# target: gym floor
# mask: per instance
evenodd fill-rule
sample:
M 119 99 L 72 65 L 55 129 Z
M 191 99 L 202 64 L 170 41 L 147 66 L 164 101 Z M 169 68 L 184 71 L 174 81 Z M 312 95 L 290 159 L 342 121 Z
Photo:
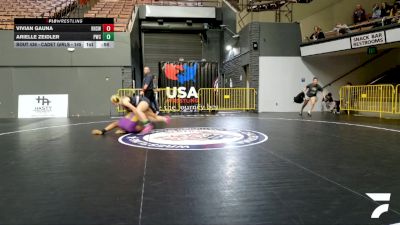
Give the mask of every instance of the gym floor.
M 102 136 L 90 135 L 92 128 L 104 128 L 110 118 L 31 119 L 0 119 L 0 224 L 126 224 L 153 225 L 172 224 L 197 225 L 216 224 L 237 225 L 266 224 L 276 225 L 283 224 L 392 224 L 400 222 L 400 122 L 395 120 L 315 113 L 311 119 L 305 115 L 303 119 L 294 113 L 240 114 L 220 114 L 215 115 L 195 116 L 174 116 L 169 127 L 217 127 L 247 129 L 263 133 L 269 137 L 266 142 L 251 146 L 204 151 L 175 151 L 142 149 L 118 143 L 118 135 L 112 133 Z M 383 202 L 374 202 L 364 193 L 391 193 L 390 209 L 378 219 L 371 219 L 371 213 Z

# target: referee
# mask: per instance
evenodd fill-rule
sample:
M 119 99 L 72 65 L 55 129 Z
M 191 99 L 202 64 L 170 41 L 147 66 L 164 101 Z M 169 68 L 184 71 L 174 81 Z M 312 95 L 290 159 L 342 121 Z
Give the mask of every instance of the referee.
M 154 76 L 151 74 L 150 69 L 148 66 L 144 67 L 144 74 L 143 85 L 140 95 L 145 97 L 150 101 L 149 105 L 152 110 L 156 113 L 159 111 L 157 101 L 156 103 L 156 99 L 154 91 Z

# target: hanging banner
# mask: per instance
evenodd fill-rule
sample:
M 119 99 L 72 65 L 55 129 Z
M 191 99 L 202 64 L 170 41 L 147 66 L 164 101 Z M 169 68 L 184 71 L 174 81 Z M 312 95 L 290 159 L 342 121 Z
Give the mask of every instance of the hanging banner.
M 18 102 L 18 118 L 38 118 L 59 117 L 67 117 L 68 113 L 68 94 L 45 95 L 42 94 L 38 95 L 19 95 Z
M 158 84 L 158 88 L 166 88 L 166 92 L 167 102 L 176 101 L 180 101 L 180 112 L 195 112 L 199 110 L 197 109 L 198 103 L 198 90 L 201 88 L 215 88 L 218 81 L 218 63 L 212 62 L 160 62 L 159 67 L 160 73 Z M 164 107 L 160 105 L 161 108 Z

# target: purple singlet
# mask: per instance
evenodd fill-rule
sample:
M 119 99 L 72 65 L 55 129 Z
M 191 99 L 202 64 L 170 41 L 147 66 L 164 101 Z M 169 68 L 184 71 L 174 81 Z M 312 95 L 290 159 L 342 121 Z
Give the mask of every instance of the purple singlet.
M 118 124 L 119 127 L 124 130 L 130 133 L 137 133 L 141 131 L 143 127 L 138 124 L 138 117 L 132 113 L 129 113 L 128 115 L 123 118 L 119 119 Z

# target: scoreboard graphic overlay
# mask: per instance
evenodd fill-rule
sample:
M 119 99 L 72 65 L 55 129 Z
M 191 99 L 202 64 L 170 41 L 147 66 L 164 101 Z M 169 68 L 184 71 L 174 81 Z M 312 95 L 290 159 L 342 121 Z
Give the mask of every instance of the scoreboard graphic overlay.
M 114 48 L 114 22 L 113 18 L 67 18 L 63 19 L 41 18 L 14 18 L 14 47 L 17 48 Z

